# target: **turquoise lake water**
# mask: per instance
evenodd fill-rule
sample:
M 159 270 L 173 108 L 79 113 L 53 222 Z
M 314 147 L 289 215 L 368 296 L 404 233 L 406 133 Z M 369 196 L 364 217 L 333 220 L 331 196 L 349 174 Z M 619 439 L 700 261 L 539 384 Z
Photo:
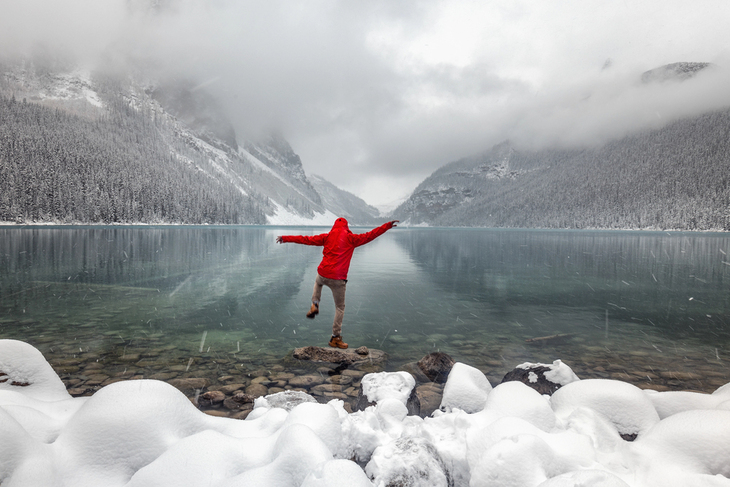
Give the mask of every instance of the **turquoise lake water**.
M 389 353 L 388 369 L 395 370 L 436 350 L 483 370 L 494 385 L 518 363 L 564 361 L 581 377 L 615 377 L 644 387 L 711 391 L 730 380 L 730 235 L 696 233 L 397 228 L 356 250 L 349 276 L 343 336 L 351 345 L 381 349 Z M 327 228 L 235 227 L 109 227 L 0 227 L 0 338 L 22 339 L 38 347 L 70 386 L 83 381 L 94 369 L 109 375 L 163 376 L 170 371 L 216 377 L 229 372 L 288 367 L 283 359 L 295 347 L 327 344 L 334 312 L 329 292 L 325 287 L 320 314 L 314 321 L 305 318 L 322 248 L 274 243 L 277 235 L 323 233 Z

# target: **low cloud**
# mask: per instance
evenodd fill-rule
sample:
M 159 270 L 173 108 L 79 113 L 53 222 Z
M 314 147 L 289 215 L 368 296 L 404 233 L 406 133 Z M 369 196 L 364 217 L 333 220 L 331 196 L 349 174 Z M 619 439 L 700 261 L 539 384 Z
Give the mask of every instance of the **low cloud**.
M 730 51 L 726 41 L 730 4 L 721 0 L 682 1 L 656 0 L 620 4 L 595 0 L 487 2 L 403 2 L 178 0 L 64 0 L 0 0 L 0 55 L 29 53 L 43 46 L 69 53 L 78 60 L 93 64 L 109 59 L 142 61 L 168 76 L 185 77 L 223 102 L 242 137 L 264 128 L 279 127 L 302 158 L 306 172 L 318 174 L 376 204 L 391 201 L 411 191 L 417 183 L 443 164 L 480 151 L 506 139 L 525 147 L 594 145 L 634 131 L 660 126 L 672 119 L 730 105 L 727 88 Z M 678 61 L 711 62 L 717 66 L 684 83 L 640 83 L 643 71 Z

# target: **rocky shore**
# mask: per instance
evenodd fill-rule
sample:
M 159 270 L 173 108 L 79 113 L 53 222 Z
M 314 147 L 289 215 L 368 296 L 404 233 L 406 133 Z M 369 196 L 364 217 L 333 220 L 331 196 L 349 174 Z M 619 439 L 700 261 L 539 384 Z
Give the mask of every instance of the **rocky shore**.
M 381 350 L 362 348 L 342 351 L 318 347 L 303 347 L 292 351 L 284 357 L 269 356 L 259 363 L 250 363 L 237 354 L 185 357 L 173 346 L 148 347 L 142 352 L 129 351 L 114 359 L 88 352 L 49 360 L 72 396 L 89 396 L 105 385 L 124 380 L 153 379 L 166 381 L 181 391 L 199 408 L 208 414 L 243 419 L 252 409 L 255 398 L 286 391 L 299 391 L 309 394 L 323 404 L 334 398 L 343 400 L 345 409 L 351 412 L 368 406 L 362 395 L 361 379 L 366 373 L 402 370 L 411 374 L 416 381 L 413 396 L 409 402 L 409 412 L 425 417 L 440 406 L 445 379 L 455 359 L 446 354 L 427 354 L 421 361 L 408 363 L 395 367 L 389 366 L 389 356 Z M 640 354 L 631 351 L 626 357 L 603 358 L 599 352 L 592 358 L 594 363 L 565 361 L 580 378 L 611 378 L 634 384 L 641 388 L 660 391 L 679 390 L 711 391 L 728 382 L 726 371 L 719 371 L 713 362 L 702 368 L 701 361 L 690 362 L 693 371 L 688 371 L 687 363 L 678 363 L 674 370 L 658 370 L 656 365 L 648 361 L 642 364 Z M 469 364 L 482 370 L 494 386 L 513 373 L 511 380 L 521 380 L 529 385 L 527 375 L 514 368 L 522 362 L 507 364 L 504 358 L 475 357 Z M 422 362 L 429 358 L 436 360 L 431 369 Z M 549 385 L 538 392 L 551 393 Z

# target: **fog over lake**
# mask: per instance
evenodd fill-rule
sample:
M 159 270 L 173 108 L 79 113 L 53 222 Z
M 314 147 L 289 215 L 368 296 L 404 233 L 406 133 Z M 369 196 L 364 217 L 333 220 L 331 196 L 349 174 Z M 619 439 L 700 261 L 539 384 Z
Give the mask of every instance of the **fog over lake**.
M 564 361 L 582 378 L 603 377 L 624 380 L 645 388 L 712 391 L 730 380 L 724 361 L 730 357 L 730 237 L 724 234 L 661 232 L 569 231 L 413 228 L 398 227 L 356 251 L 350 268 L 343 336 L 350 346 L 381 349 L 389 354 L 387 370 L 395 370 L 436 350 L 482 370 L 494 385 L 518 363 Z M 17 338 L 38 347 L 69 387 L 85 386 L 89 394 L 101 386 L 88 381 L 90 364 L 109 377 L 206 377 L 214 384 L 225 371 L 237 370 L 244 374 L 265 368 L 291 369 L 287 355 L 296 347 L 328 344 L 334 310 L 330 293 L 325 289 L 319 316 L 314 320 L 305 319 L 322 248 L 274 242 L 277 235 L 324 233 L 328 228 L 236 227 L 4 227 L 0 228 L 0 338 Z

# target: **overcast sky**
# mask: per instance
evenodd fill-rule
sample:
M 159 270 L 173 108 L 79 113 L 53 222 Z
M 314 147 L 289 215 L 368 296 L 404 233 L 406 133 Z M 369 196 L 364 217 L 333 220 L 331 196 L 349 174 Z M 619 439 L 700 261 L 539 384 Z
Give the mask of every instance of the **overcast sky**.
M 70 52 L 88 64 L 116 52 L 143 58 L 179 76 L 189 77 L 222 100 L 242 138 L 261 128 L 278 127 L 302 159 L 305 171 L 325 178 L 377 206 L 407 196 L 418 183 L 443 164 L 485 150 L 507 138 L 519 147 L 594 144 L 679 117 L 730 105 L 730 0 L 605 0 L 406 1 L 402 0 L 281 1 L 167 0 L 161 15 L 142 14 L 144 0 L 0 0 L 0 50 L 5 53 L 24 52 L 42 43 Z M 639 76 L 648 69 L 679 61 L 710 62 L 720 66 L 688 82 L 641 85 Z M 137 4 L 131 15 L 128 3 Z

